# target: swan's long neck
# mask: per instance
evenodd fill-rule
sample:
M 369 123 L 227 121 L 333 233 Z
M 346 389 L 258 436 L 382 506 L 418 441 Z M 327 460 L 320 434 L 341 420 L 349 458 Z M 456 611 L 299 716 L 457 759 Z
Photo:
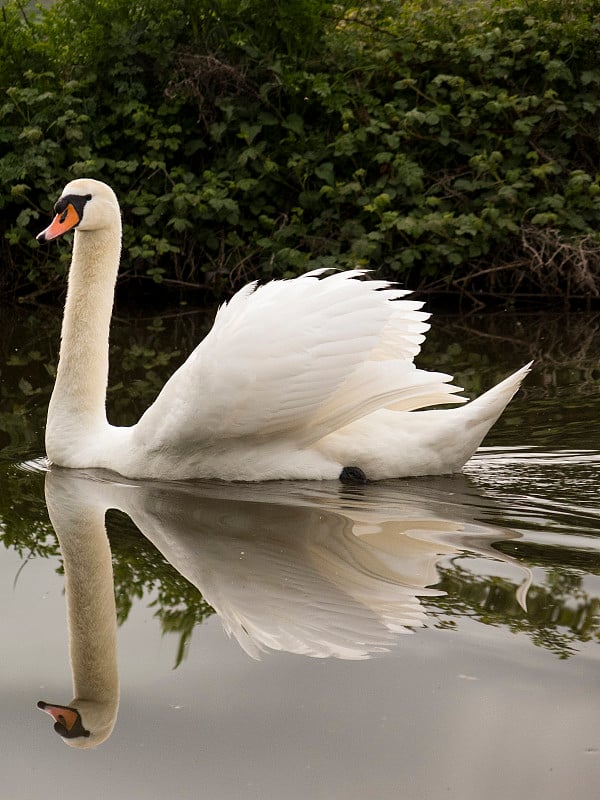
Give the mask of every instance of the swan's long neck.
M 48 457 L 57 464 L 74 467 L 81 466 L 78 457 L 87 440 L 96 441 L 107 425 L 105 408 L 109 363 L 109 333 L 114 295 L 114 288 L 119 265 L 121 245 L 121 224 L 117 213 L 111 227 L 92 231 L 76 231 L 62 329 L 60 354 L 55 385 L 49 407 L 46 434 L 46 445 Z

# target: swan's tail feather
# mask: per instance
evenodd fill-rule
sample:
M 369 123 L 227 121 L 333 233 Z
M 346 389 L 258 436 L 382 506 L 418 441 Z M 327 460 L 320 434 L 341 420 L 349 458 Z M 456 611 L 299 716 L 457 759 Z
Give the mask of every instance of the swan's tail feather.
M 526 375 L 531 371 L 532 361 L 465 406 L 461 411 L 465 418 L 474 426 L 485 426 L 485 433 L 494 424 L 517 391 Z
M 532 368 L 530 362 L 479 397 L 458 409 L 425 412 L 422 417 L 428 417 L 431 430 L 434 434 L 436 448 L 442 462 L 446 467 L 445 472 L 452 472 L 460 470 L 477 449 L 490 429 L 495 423 L 519 388 L 522 381 Z
M 441 373 L 433 373 L 416 369 L 411 362 L 386 360 L 366 362 L 347 379 L 319 410 L 307 430 L 305 444 L 312 444 L 327 435 L 381 408 L 387 408 L 396 411 L 410 411 L 434 405 L 466 403 L 466 399 L 456 395 L 463 389 L 450 383 L 451 376 Z
M 348 463 L 357 464 L 372 480 L 417 475 L 446 474 L 459 471 L 478 448 L 487 433 L 518 389 L 523 379 L 530 370 L 528 364 L 476 399 L 458 408 L 435 409 L 412 412 L 392 410 L 381 405 L 380 410 L 337 431 L 323 440 L 325 452 L 342 464 Z M 439 402 L 464 402 L 464 398 L 456 397 L 451 393 L 457 389 L 449 384 L 442 384 L 442 389 L 447 392 Z M 422 400 L 428 387 L 423 383 Z

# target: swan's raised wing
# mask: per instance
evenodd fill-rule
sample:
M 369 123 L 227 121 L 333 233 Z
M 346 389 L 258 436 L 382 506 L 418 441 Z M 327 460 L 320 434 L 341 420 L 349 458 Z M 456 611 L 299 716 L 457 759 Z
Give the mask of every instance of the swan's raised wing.
M 322 277 L 319 270 L 293 280 L 274 281 L 258 288 L 254 283 L 244 288 L 218 311 L 212 330 L 170 380 L 136 427 L 136 436 L 156 447 L 214 446 L 221 440 L 242 439 L 246 437 L 285 437 L 289 442 L 315 439 L 314 422 L 318 421 L 319 437 L 375 408 L 395 402 L 397 395 L 404 399 L 407 386 L 406 373 L 417 377 L 416 384 L 433 383 L 445 397 L 457 389 L 444 384 L 448 377 L 417 371 L 411 363 L 429 326 L 420 303 L 401 299 L 407 292 L 390 286 L 387 282 L 364 280 L 363 271 L 344 272 Z M 381 369 L 382 362 L 392 357 L 402 375 L 394 376 L 394 370 Z M 365 365 L 372 361 L 379 378 L 365 380 Z M 340 391 L 344 394 L 343 413 L 339 412 L 338 403 L 328 406 Z

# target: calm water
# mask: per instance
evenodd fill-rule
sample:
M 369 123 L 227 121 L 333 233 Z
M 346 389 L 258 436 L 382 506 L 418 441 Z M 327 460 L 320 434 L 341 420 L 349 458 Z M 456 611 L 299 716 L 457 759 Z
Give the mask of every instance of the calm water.
M 437 319 L 420 363 L 454 373 L 468 393 L 477 394 L 530 359 L 537 361 L 521 392 L 461 476 L 383 482 L 355 489 L 327 483 L 165 485 L 122 480 L 105 473 L 44 470 L 43 428 L 57 346 L 59 319 L 55 313 L 4 310 L 0 362 L 0 594 L 3 796 L 16 800 L 76 792 L 89 798 L 232 798 L 463 800 L 596 798 L 600 779 L 600 315 L 500 315 Z M 109 414 L 113 422 L 132 423 L 210 324 L 204 316 L 194 314 L 134 320 L 119 315 L 115 321 Z M 36 704 L 39 699 L 65 705 L 73 698 L 72 682 L 95 681 L 102 700 L 94 711 L 109 737 L 94 750 L 67 748 Z M 111 550 L 104 547 L 104 512 Z

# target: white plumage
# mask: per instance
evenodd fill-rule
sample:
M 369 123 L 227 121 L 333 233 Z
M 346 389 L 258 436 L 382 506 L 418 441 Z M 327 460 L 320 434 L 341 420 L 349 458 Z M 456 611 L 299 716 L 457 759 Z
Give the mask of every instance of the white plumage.
M 451 472 L 462 468 L 513 395 L 529 367 L 525 367 L 472 403 L 460 408 L 432 411 L 416 411 L 433 405 L 465 403 L 448 375 L 417 370 L 414 361 L 429 325 L 421 303 L 405 299 L 407 292 L 383 281 L 367 280 L 362 270 L 329 274 L 319 269 L 296 279 L 246 286 L 218 311 L 212 330 L 171 378 L 137 424 L 125 429 L 109 425 L 104 411 L 108 371 L 108 338 L 115 281 L 120 259 L 121 229 L 118 201 L 109 187 L 97 181 L 84 179 L 68 183 L 57 205 L 57 218 L 39 237 L 50 240 L 75 226 L 75 237 L 56 383 L 49 409 L 46 436 L 47 455 L 55 463 L 69 467 L 107 467 L 129 477 L 170 479 L 217 478 L 234 480 L 303 479 L 335 479 L 347 465 L 359 467 L 369 479 Z

